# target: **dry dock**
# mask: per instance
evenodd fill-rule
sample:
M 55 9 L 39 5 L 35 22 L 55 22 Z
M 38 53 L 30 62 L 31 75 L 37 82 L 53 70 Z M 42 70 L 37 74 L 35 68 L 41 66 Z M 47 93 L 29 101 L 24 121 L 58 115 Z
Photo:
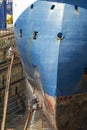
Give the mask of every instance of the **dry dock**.
M 7 109 L 6 118 L 5 130 L 24 130 L 24 126 L 27 118 L 28 112 L 26 102 L 27 102 L 26 95 L 26 90 L 25 77 L 22 65 L 18 54 L 15 42 L 14 36 L 14 32 L 13 28 L 8 28 L 10 29 L 0 31 L 0 126 L 1 126 L 3 115 L 4 103 L 4 99 L 6 86 L 6 82 L 8 67 L 11 61 L 10 57 L 9 50 L 10 47 L 14 48 L 15 56 L 12 68 L 11 77 L 9 92 L 8 103 Z M 34 113 L 32 121 L 29 123 L 28 130 L 51 130 L 50 126 L 48 122 L 43 114 L 44 113 L 40 110 L 36 110 Z
M 12 68 L 10 84 L 8 101 L 7 108 L 6 119 L 5 130 L 24 130 L 24 128 L 26 121 L 28 113 L 27 105 L 26 90 L 25 77 L 22 65 L 18 53 L 15 42 L 14 36 L 14 32 L 13 28 L 9 28 L 9 29 L 1 31 L 0 32 L 0 124 L 1 126 L 3 115 L 4 103 L 4 99 L 6 86 L 8 67 L 9 66 L 11 62 L 11 58 L 10 57 L 12 54 L 12 49 L 14 53 L 14 59 Z M 59 130 L 87 130 L 87 94 L 85 93 L 86 94 L 82 94 L 66 97 L 61 97 L 57 99 L 57 105 L 56 107 L 58 111 L 56 112 L 57 118 L 57 123 Z M 35 110 L 33 114 L 32 119 L 29 123 L 28 128 L 27 130 L 52 130 L 48 122 L 41 109 L 37 110 Z M 85 73 L 82 78 L 81 89 L 87 89 L 87 73 Z
M 7 115 L 6 122 L 6 123 L 10 120 L 16 117 L 20 112 L 24 112 L 25 108 L 26 107 L 24 102 L 26 97 L 25 94 L 25 87 L 26 87 L 25 83 L 25 79 L 22 66 L 20 59 L 18 55 L 15 43 L 14 36 L 13 28 L 10 28 L 6 30 L 1 30 L 0 33 L 0 123 L 1 125 L 3 115 L 4 103 L 4 99 L 6 84 L 7 75 L 8 67 L 9 66 L 11 61 L 10 56 L 11 54 L 10 49 L 11 47 L 14 48 L 15 57 L 14 60 L 12 68 L 11 77 L 9 92 L 8 105 L 7 112 L 6 117 Z

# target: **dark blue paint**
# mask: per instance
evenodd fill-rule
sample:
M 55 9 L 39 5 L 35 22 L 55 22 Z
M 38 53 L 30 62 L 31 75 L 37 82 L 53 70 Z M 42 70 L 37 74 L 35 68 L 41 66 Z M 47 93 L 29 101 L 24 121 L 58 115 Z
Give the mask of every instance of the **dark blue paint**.
M 87 10 L 87 0 L 43 0 L 44 1 L 54 2 L 63 3 L 74 5 L 81 6 L 79 7 L 86 8 Z M 42 0 L 41 0 L 41 1 L 42 1 Z
M 5 29 L 6 27 L 6 0 L 2 0 L 2 3 L 0 3 L 0 29 Z

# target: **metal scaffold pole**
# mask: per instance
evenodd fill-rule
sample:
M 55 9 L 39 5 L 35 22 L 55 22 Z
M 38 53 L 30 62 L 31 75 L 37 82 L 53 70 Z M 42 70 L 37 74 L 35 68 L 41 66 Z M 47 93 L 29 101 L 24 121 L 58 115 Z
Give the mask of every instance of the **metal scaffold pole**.
M 26 120 L 25 125 L 23 130 L 28 130 L 28 127 L 30 123 L 31 122 L 35 112 L 37 110 L 38 104 L 37 98 L 33 96 L 33 100 L 32 98 L 30 105 L 31 103 L 29 113 Z
M 8 103 L 9 91 L 10 84 L 11 76 L 11 72 L 14 59 L 14 54 L 12 54 L 11 58 L 11 62 L 8 67 L 7 77 L 6 84 L 5 93 L 4 100 L 4 104 L 3 117 L 1 126 L 1 130 L 5 130 L 5 128 L 6 116 Z
M 27 118 L 24 128 L 24 130 L 27 130 L 30 122 L 32 118 L 34 110 L 31 110 L 28 115 Z

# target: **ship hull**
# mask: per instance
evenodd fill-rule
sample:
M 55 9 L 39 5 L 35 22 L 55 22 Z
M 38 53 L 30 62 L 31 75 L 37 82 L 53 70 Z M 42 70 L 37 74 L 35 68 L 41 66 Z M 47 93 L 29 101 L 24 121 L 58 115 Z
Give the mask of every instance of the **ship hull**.
M 58 129 L 58 116 L 57 111 L 59 110 L 58 106 L 58 102 L 60 99 L 60 97 L 64 97 L 61 99 L 65 100 L 64 96 L 65 97 L 68 97 L 78 95 L 82 93 L 86 93 L 87 92 L 87 88 L 85 82 L 87 79 L 87 62 L 86 58 L 87 54 L 87 15 L 87 11 L 85 8 L 79 7 L 76 5 L 68 4 L 60 2 L 57 3 L 55 2 L 39 1 L 35 1 L 28 5 L 27 4 L 27 8 L 24 11 L 21 9 L 22 12 L 17 19 L 17 16 L 14 24 L 16 41 L 17 41 L 17 45 L 24 67 L 27 77 L 27 79 L 30 83 L 33 88 L 32 90 L 36 95 L 39 99 L 40 103 L 42 104 L 44 113 L 48 116 L 48 121 L 49 119 L 51 123 L 53 127 L 53 128 Z M 67 130 L 71 128 L 72 125 L 73 127 L 73 121 L 70 126 L 67 127 Z M 60 128 L 60 130 L 63 130 L 63 128 Z

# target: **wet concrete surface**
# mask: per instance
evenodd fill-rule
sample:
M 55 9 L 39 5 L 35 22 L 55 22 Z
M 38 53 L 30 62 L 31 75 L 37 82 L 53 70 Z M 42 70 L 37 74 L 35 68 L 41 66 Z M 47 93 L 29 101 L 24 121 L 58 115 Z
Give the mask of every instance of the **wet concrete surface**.
M 59 101 L 56 107 L 57 108 L 56 115 L 57 124 L 57 128 L 60 128 L 57 130 L 87 130 L 87 94 L 83 94 L 74 96 L 66 97 L 63 98 L 62 96 L 59 100 L 58 98 Z

